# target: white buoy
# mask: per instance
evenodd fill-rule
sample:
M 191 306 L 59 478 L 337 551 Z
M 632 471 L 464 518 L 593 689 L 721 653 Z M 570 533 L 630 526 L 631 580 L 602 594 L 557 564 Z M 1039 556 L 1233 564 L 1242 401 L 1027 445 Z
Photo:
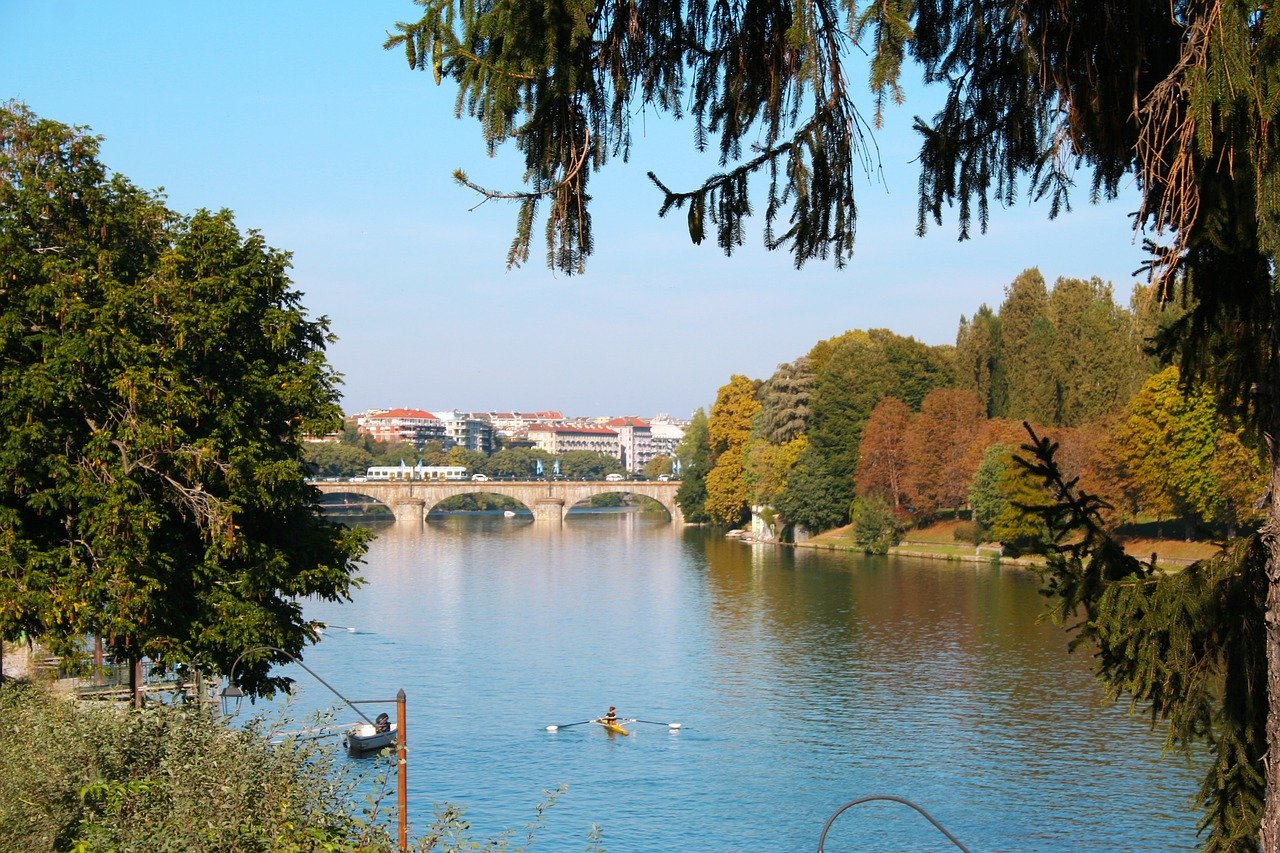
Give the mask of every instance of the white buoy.
M 682 726 L 682 724 L 678 722 L 673 722 L 668 724 L 670 730 L 679 730 Z
M 548 725 L 545 730 L 549 732 L 554 732 L 558 731 L 559 726 L 555 725 Z

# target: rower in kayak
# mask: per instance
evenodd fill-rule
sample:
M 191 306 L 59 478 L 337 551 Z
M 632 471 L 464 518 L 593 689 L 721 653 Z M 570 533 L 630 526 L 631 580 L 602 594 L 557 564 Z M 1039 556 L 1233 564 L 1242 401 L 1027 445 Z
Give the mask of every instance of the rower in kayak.
M 602 726 L 608 733 L 615 734 L 626 735 L 630 733 L 619 723 L 614 706 L 610 706 L 609 710 L 605 716 L 594 721 Z

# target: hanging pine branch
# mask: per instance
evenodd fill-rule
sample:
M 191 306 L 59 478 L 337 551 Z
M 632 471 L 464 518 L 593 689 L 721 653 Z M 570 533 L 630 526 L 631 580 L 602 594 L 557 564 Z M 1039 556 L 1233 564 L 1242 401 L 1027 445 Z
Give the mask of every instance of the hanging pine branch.
M 1201 786 L 1203 849 L 1209 853 L 1256 851 L 1264 799 L 1267 707 L 1265 638 L 1266 550 L 1259 535 L 1242 538 L 1227 550 L 1178 572 L 1164 572 L 1131 556 L 1105 532 L 1099 512 L 1106 505 L 1063 478 L 1055 459 L 1057 444 L 1027 428 L 1032 440 L 1022 448 L 1031 456 L 1016 460 L 1044 481 L 1058 500 L 1041 511 L 1055 544 L 1041 573 L 1045 592 L 1052 600 L 1051 616 L 1075 632 L 1071 646 L 1093 652 L 1098 676 L 1112 699 L 1128 698 L 1132 707 L 1148 714 L 1153 726 L 1164 724 L 1167 745 L 1186 752 L 1206 748 L 1212 760 Z

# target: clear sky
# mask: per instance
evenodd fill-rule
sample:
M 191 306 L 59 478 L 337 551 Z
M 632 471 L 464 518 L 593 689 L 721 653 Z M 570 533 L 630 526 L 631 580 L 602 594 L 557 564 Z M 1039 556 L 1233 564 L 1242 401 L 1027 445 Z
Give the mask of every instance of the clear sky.
M 453 118 L 454 92 L 407 68 L 403 54 L 380 48 L 396 21 L 418 18 L 411 0 L 204 3 L 79 0 L 0 0 L 0 98 L 24 101 L 40 116 L 89 127 L 103 138 L 103 162 L 145 188 L 163 187 L 174 210 L 230 207 L 242 229 L 259 229 L 271 245 L 293 252 L 295 283 L 312 315 L 327 315 L 338 338 L 329 358 L 344 375 L 344 409 L 408 405 L 430 409 L 559 409 L 570 415 L 688 413 L 709 403 L 732 373 L 767 379 L 777 365 L 802 355 L 817 341 L 854 328 L 885 327 L 931 344 L 953 343 L 959 317 L 1002 301 L 1005 286 L 1024 268 L 1037 265 L 1047 278 L 1099 276 L 1113 283 L 1118 301 L 1126 303 L 1141 256 L 1126 215 L 1137 207 L 1136 193 L 1103 207 L 1087 204 L 1087 177 L 1073 201 L 1074 210 L 1050 223 L 1043 205 L 994 211 L 989 233 L 958 243 L 954 216 L 923 239 L 915 237 L 916 142 L 910 128 L 913 114 L 932 115 L 933 96 L 915 90 L 905 108 L 891 109 L 878 141 L 884 183 L 868 180 L 860 195 L 856 255 L 844 271 L 816 262 L 796 272 L 788 255 L 763 251 L 757 228 L 739 254 L 727 259 L 711 241 L 691 246 L 682 214 L 659 220 L 659 196 L 644 174 L 651 169 L 682 190 L 716 165 L 691 153 L 691 124 L 650 119 L 636 125 L 638 142 L 629 163 L 615 162 L 592 180 L 596 252 L 583 276 L 565 277 L 546 270 L 538 242 L 528 266 L 509 271 L 504 266 L 516 208 L 495 201 L 484 205 L 450 178 L 459 166 L 482 185 L 514 187 L 522 166 L 514 148 L 487 160 L 475 121 Z

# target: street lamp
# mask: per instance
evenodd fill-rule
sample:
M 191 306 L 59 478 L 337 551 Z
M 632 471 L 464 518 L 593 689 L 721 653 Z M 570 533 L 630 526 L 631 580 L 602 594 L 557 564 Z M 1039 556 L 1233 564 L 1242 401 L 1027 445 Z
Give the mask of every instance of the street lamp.
M 227 700 L 234 699 L 236 713 L 245 694 L 235 681 L 236 668 L 245 656 L 262 651 L 276 652 L 287 657 L 312 676 L 370 725 L 375 723 L 355 705 L 395 703 L 397 707 L 396 749 L 397 775 L 398 827 L 399 850 L 408 851 L 407 826 L 407 793 L 406 694 L 401 688 L 394 699 L 350 700 L 290 652 L 278 647 L 258 646 L 242 652 L 235 660 L 230 668 L 227 687 L 221 691 L 223 713 L 227 715 Z
M 926 819 L 959 849 L 965 853 L 971 853 L 962 843 L 922 808 L 914 803 L 904 798 L 891 795 L 871 795 L 855 799 L 838 808 L 827 821 L 820 834 L 818 845 L 818 853 L 823 853 L 825 839 L 829 830 L 835 821 L 843 812 L 861 803 L 872 801 L 889 801 L 903 804 L 913 809 Z

